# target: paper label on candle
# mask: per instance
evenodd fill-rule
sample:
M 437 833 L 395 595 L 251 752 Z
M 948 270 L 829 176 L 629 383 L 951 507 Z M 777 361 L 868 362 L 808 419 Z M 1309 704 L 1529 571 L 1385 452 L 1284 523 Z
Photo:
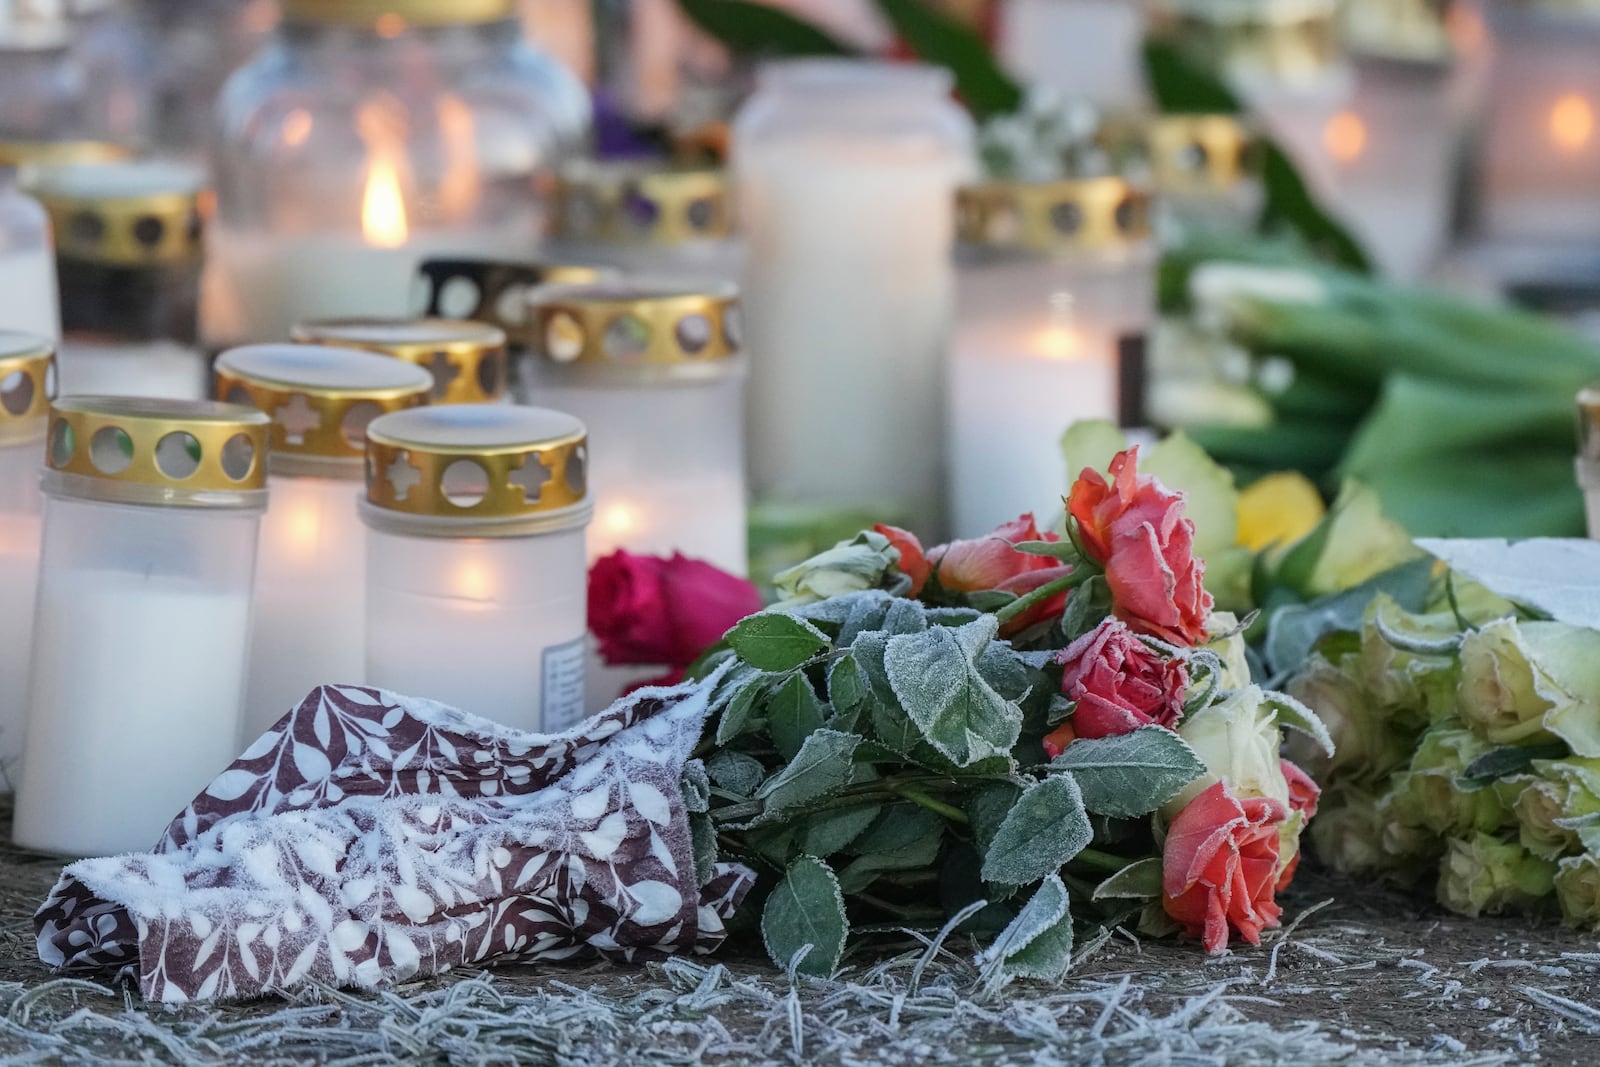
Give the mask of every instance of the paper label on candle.
M 580 638 L 568 643 L 547 648 L 543 653 L 542 666 L 542 687 L 543 731 L 547 733 L 565 730 L 585 719 L 584 685 L 585 681 L 585 638 Z

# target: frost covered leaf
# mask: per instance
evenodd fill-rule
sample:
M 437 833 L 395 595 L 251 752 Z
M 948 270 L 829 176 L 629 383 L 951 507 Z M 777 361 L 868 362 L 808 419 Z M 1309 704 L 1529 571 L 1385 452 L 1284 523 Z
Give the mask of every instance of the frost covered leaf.
M 711 817 L 705 814 L 690 814 L 689 823 L 697 886 L 703 887 L 714 877 L 719 855 L 716 826 Z
M 1005 885 L 1026 885 L 1055 872 L 1090 844 L 1093 834 L 1078 785 L 1070 775 L 1055 775 L 1026 790 L 1006 816 L 985 853 L 981 876 L 984 881 Z
M 738 655 L 751 665 L 765 671 L 786 671 L 796 668 L 830 645 L 827 636 L 810 622 L 787 613 L 775 611 L 756 614 L 741 621 L 728 633 L 727 640 Z
M 712 714 L 720 713 L 716 736 L 718 745 L 725 745 L 745 732 L 753 725 L 752 712 L 757 698 L 767 683 L 768 677 L 761 671 L 747 665 L 740 665 L 726 676 L 718 685 L 711 702 Z
M 896 804 L 885 809 L 868 831 L 852 843 L 851 851 L 859 856 L 839 876 L 844 892 L 855 893 L 864 890 L 881 874 L 888 871 L 921 869 L 931 866 L 939 853 L 945 826 L 942 818 L 920 807 L 909 804 Z
M 1146 899 L 1160 897 L 1163 891 L 1163 862 L 1160 856 L 1150 856 L 1132 863 L 1103 881 L 1094 891 L 1093 899 L 1097 901 L 1105 899 Z
M 768 729 L 775 748 L 784 759 L 793 759 L 808 736 L 822 725 L 827 716 L 827 710 L 817 698 L 808 680 L 802 672 L 793 675 L 770 696 L 766 708 Z
M 1068 893 L 1060 877 L 1052 873 L 1043 882 L 1011 924 L 997 937 L 993 945 L 978 957 L 979 963 L 989 975 L 997 972 L 1001 980 L 1024 978 L 1052 981 L 1064 975 L 1072 962 L 1073 930 Z
M 1311 709 L 1295 698 L 1281 692 L 1264 692 L 1264 705 L 1276 713 L 1276 721 L 1280 727 L 1297 731 L 1309 737 L 1329 756 L 1334 755 L 1335 747 L 1327 727 Z
M 798 973 L 816 977 L 826 977 L 832 974 L 842 956 L 849 930 L 842 894 L 837 880 L 828 865 L 813 856 L 801 856 L 790 865 L 784 878 L 767 900 L 761 922 L 763 938 L 770 957 L 776 966 L 786 969 L 801 948 L 811 947 L 797 968 Z
M 852 652 L 835 661 L 827 671 L 828 698 L 838 712 L 854 712 L 868 697 L 868 685 Z
M 1074 740 L 1050 765 L 1051 772 L 1066 771 L 1077 782 L 1086 810 L 1111 817 L 1131 818 L 1149 814 L 1206 772 L 1206 766 L 1178 734 L 1159 726 L 1146 726 L 1127 734 L 1101 738 Z
M 800 846 L 805 853 L 825 859 L 850 845 L 879 817 L 883 807 L 876 804 L 866 804 L 861 806 L 821 812 L 808 819 L 801 833 Z
M 691 758 L 685 765 L 680 781 L 686 808 L 691 814 L 709 812 L 711 783 L 703 761 Z
M 820 728 L 808 736 L 791 762 L 763 784 L 755 797 L 765 801 L 764 812 L 757 822 L 765 822 L 835 793 L 848 784 L 855 770 L 852 760 L 855 748 L 862 741 L 858 735 Z
M 896 698 L 923 738 L 959 767 L 967 767 L 991 755 L 1008 753 L 1018 739 L 1022 718 L 1020 709 L 997 693 L 980 673 L 975 663 L 997 634 L 998 624 L 992 615 L 958 629 L 936 627 L 921 633 L 891 637 L 884 652 L 884 672 Z
M 765 777 L 765 769 L 759 761 L 748 755 L 724 749 L 710 756 L 705 765 L 707 774 L 718 788 L 736 796 L 747 797 L 752 796 Z
M 1538 538 L 1513 543 L 1496 539 L 1418 539 L 1417 545 L 1450 566 L 1455 571 L 1506 599 L 1532 609 L 1556 621 L 1600 630 L 1600 541 L 1569 539 Z

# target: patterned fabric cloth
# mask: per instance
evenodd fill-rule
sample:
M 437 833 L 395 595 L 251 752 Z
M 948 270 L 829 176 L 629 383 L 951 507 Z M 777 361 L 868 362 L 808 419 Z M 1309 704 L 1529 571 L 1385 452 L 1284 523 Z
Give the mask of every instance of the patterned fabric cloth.
M 68 866 L 35 918 L 41 959 L 63 969 L 131 968 L 146 999 L 163 1002 L 252 997 L 314 981 L 369 988 L 467 966 L 597 955 L 625 961 L 712 950 L 726 937 L 723 923 L 753 884 L 752 872 L 717 864 L 699 884 L 681 778 L 707 714 L 707 685 L 640 691 L 564 734 L 547 736 L 515 732 L 438 704 L 367 688 L 327 686 L 316 691 L 210 784 L 172 824 L 153 853 L 81 861 Z

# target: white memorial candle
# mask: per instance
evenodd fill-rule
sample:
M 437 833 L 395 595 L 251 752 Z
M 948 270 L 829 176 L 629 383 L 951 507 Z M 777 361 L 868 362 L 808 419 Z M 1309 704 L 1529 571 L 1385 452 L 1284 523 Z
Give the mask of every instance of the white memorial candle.
M 430 400 L 434 404 L 481 403 L 501 400 L 508 392 L 507 336 L 501 328 L 484 323 L 443 319 L 353 319 L 312 320 L 297 324 L 292 334 L 295 342 L 345 347 L 389 356 L 428 370 L 434 382 Z
M 0 681 L 0 793 L 13 791 L 23 742 L 35 583 L 38 569 L 41 501 L 38 486 L 49 402 L 50 345 L 39 337 L 0 331 Z
M 1071 99 L 1086 99 L 1109 108 L 1136 108 L 1143 104 L 1145 95 L 1141 47 L 1144 29 L 1141 5 L 1123 0 L 1007 0 L 999 5 L 1001 59 L 1014 74 L 1028 83 L 1048 87 Z
M 47 498 L 25 748 L 12 835 L 21 846 L 59 853 L 107 855 L 151 849 L 173 817 L 238 753 L 259 510 L 265 504 L 266 415 L 233 405 L 120 398 L 66 398 L 52 407 L 44 485 Z
M 571 725 L 584 715 L 584 652 L 586 624 L 584 529 L 589 519 L 586 430 L 576 418 L 552 411 L 496 404 L 429 407 L 382 416 L 367 428 L 368 490 L 360 511 L 368 527 L 367 682 L 409 695 L 434 699 L 519 729 L 555 731 Z
M 407 363 L 355 350 L 307 345 L 259 345 L 228 350 L 216 361 L 217 398 L 259 409 L 273 417 L 269 507 L 263 520 L 255 586 L 255 613 L 245 711 L 246 741 L 262 735 L 320 684 L 360 684 L 365 675 L 365 534 L 356 511 L 362 488 L 366 424 L 377 415 L 426 403 L 433 384 L 426 371 Z
M 943 452 L 939 439 L 943 390 L 940 370 L 947 341 L 953 284 L 954 192 L 971 164 L 971 123 L 949 98 L 950 78 L 941 70 L 838 60 L 809 60 L 772 66 L 735 122 L 733 152 L 740 221 L 748 241 L 743 291 L 751 350 L 761 353 L 751 372 L 750 441 L 753 488 L 764 499 L 821 508 L 871 507 L 877 514 L 935 533 L 940 529 Z
M 60 335 L 57 285 L 48 218 L 38 203 L 18 191 L 4 159 L 0 159 L 0 330 L 15 330 L 54 340 Z

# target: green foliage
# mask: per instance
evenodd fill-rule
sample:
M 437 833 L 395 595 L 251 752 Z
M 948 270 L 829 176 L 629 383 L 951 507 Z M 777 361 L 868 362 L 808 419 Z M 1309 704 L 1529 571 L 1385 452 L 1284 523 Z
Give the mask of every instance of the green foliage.
M 794 615 L 781 612 L 763 612 L 744 619 L 729 632 L 727 640 L 736 653 L 748 664 L 764 671 L 787 671 L 800 666 L 829 644 L 827 636 L 814 625 Z
M 1128 734 L 1097 739 L 1078 739 L 1050 763 L 1050 770 L 1071 776 L 1080 790 L 1083 806 L 1091 813 L 1121 818 L 1138 817 L 1154 811 L 1207 771 L 1204 763 L 1176 733 L 1160 727 L 1145 727 Z
M 854 51 L 814 25 L 789 14 L 780 8 L 750 0 L 678 0 L 679 7 L 698 28 L 726 45 L 737 54 L 764 57 L 783 56 L 852 55 Z
M 1160 857 L 1146 857 L 1130 864 L 1106 879 L 1097 886 L 1094 892 L 1094 899 L 1155 899 L 1160 897 L 1163 891 L 1163 865 Z
M 906 716 L 915 724 L 922 738 L 958 766 L 969 766 L 988 757 L 1007 754 L 1017 740 L 1021 725 L 1021 709 L 998 694 L 977 668 L 978 659 L 997 634 L 997 624 L 991 615 L 956 630 L 939 627 L 918 634 L 898 635 L 888 640 L 883 657 L 885 675 Z
M 997 968 L 1007 977 L 1028 978 L 1050 981 L 1060 978 L 1070 968 L 1074 937 L 1069 895 L 1060 877 L 1052 873 L 1043 882 L 1016 918 L 999 936 L 980 961 Z
M 1007 813 L 984 855 L 982 877 L 987 882 L 1013 886 L 1025 885 L 1042 879 L 1056 871 L 1090 844 L 1093 834 L 1079 787 L 1069 774 L 1049 778 L 1028 788 Z
M 802 856 L 789 867 L 783 880 L 768 898 L 762 917 L 762 934 L 770 956 L 779 966 L 788 967 L 802 949 L 810 949 L 795 968 L 797 973 L 817 977 L 828 977 L 836 969 L 843 954 L 850 926 L 838 880 L 829 866 L 816 857 Z
M 981 37 L 925 0 L 876 0 L 876 5 L 905 43 L 922 61 L 948 68 L 955 80 L 957 93 L 979 120 L 1016 112 L 1024 102 L 1022 88 L 1005 74 Z

